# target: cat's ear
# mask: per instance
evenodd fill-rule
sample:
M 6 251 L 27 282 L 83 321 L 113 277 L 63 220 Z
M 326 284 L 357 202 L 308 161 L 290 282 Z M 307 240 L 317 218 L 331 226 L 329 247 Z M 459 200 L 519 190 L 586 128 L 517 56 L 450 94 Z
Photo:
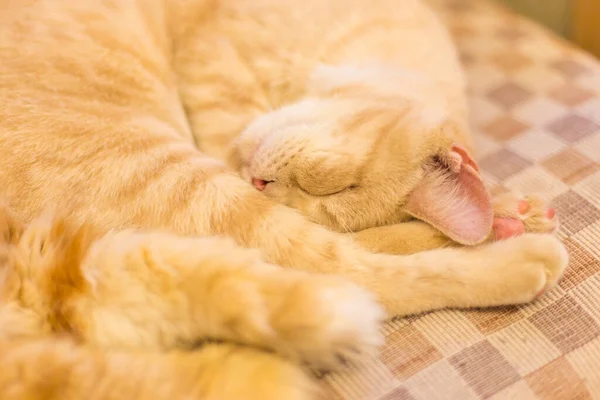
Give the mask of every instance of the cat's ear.
M 468 245 L 478 244 L 484 241 L 491 231 L 493 219 L 493 212 L 490 196 L 483 183 L 477 165 L 465 148 L 454 144 L 447 153 L 435 158 L 432 162 L 425 166 L 425 174 L 423 180 L 410 194 L 405 208 L 407 212 L 417 218 L 429 223 L 453 240 L 461 244 Z

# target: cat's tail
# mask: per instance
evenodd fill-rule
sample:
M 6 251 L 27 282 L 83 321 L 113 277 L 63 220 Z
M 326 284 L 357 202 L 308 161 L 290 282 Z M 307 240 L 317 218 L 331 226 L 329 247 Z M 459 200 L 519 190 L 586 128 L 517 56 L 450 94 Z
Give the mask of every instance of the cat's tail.
M 12 340 L 0 339 L 0 397 L 4 400 L 40 399 L 49 400 L 75 400 L 91 398 L 102 400 L 138 399 L 168 400 L 185 399 L 220 400 L 280 400 L 299 400 L 312 399 L 316 393 L 314 383 L 299 367 L 276 356 L 249 348 L 226 344 L 211 344 L 192 351 L 173 351 L 168 353 L 124 352 L 112 352 L 78 345 L 71 340 L 49 339 L 39 340 Z

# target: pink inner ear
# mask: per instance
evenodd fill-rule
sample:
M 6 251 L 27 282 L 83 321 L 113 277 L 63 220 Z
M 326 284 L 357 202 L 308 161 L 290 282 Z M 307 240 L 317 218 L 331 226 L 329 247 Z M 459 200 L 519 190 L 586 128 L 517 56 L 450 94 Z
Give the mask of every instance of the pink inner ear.
M 479 172 L 479 168 L 475 161 L 473 159 L 469 154 L 466 149 L 465 150 L 462 146 L 455 144 L 451 145 L 451 149 L 450 153 L 459 155 L 462 160 L 463 163 L 468 165 L 473 168 L 476 172 Z
M 406 211 L 415 217 L 429 223 L 453 240 L 461 244 L 472 245 L 483 242 L 492 230 L 493 214 L 490 196 L 481 179 L 477 165 L 465 149 L 457 145 L 453 145 L 449 153 L 444 158 L 448 165 L 440 165 L 431 170 L 427 171 L 423 181 L 413 190 L 407 202 Z

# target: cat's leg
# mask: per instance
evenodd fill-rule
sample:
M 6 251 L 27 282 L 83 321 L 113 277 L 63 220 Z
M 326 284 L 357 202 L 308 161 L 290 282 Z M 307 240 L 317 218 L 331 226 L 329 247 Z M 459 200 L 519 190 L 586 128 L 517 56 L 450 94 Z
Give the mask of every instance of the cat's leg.
M 260 246 L 264 249 L 275 248 L 280 250 L 276 254 L 285 265 L 317 272 L 335 273 L 347 277 L 375 293 L 391 315 L 404 315 L 449 307 L 470 308 L 525 303 L 533 300 L 556 285 L 568 263 L 568 256 L 561 242 L 551 234 L 529 234 L 472 248 L 467 247 L 439 249 L 401 256 L 368 253 L 358 248 L 354 242 L 345 240 L 342 236 L 288 217 L 277 219 L 287 221 L 286 230 L 281 229 L 266 215 L 261 228 L 272 235 L 265 235 L 260 239 L 272 241 L 276 246 Z M 263 252 L 268 256 L 274 256 L 269 252 Z
M 299 215 L 281 205 L 273 205 L 268 208 L 253 208 L 262 211 L 259 217 L 248 213 L 247 225 L 230 226 L 228 219 L 222 218 L 223 226 L 227 226 L 227 233 L 237 238 L 244 244 L 260 248 L 264 257 L 273 262 L 293 268 L 325 273 L 334 273 L 350 279 L 375 293 L 391 315 L 402 315 L 447 307 L 481 307 L 528 302 L 555 285 L 566 267 L 568 258 L 562 243 L 552 235 L 530 234 L 474 248 L 456 248 L 440 249 L 404 256 L 396 256 L 366 253 L 350 239 L 308 222 Z
M 552 235 L 530 234 L 473 248 L 454 248 L 440 249 L 402 256 L 366 253 L 348 238 L 309 223 L 286 208 L 273 206 L 256 225 L 248 225 L 243 239 L 261 249 L 266 257 L 290 267 L 318 272 L 334 273 L 347 277 L 375 293 L 391 315 L 403 315 L 448 307 L 480 307 L 529 302 L 556 284 L 568 264 L 568 257 L 562 243 Z
M 318 275 L 284 269 L 262 262 L 257 251 L 240 248 L 230 239 L 181 237 L 165 233 L 141 233 L 133 231 L 110 233 L 95 241 L 88 238 L 84 230 L 72 230 L 60 221 L 52 223 L 46 219 L 40 219 L 27 227 L 19 245 L 19 259 L 28 261 L 30 267 L 19 266 L 32 276 L 23 284 L 30 293 L 36 290 L 36 295 L 26 296 L 23 301 L 51 324 L 55 330 L 71 332 L 88 342 L 110 348 L 170 348 L 180 344 L 192 344 L 205 339 L 227 340 L 274 350 L 286 356 L 319 367 L 330 368 L 374 352 L 380 343 L 379 322 L 383 320 L 384 313 L 371 294 L 341 277 Z
M 228 208 L 238 213 L 221 214 L 219 228 L 246 246 L 259 248 L 264 258 L 280 265 L 298 269 L 344 276 L 375 293 L 391 315 L 401 315 L 447 307 L 479 307 L 528 302 L 555 285 L 566 267 L 568 258 L 562 243 L 552 235 L 531 234 L 474 248 L 457 248 L 439 249 L 410 255 L 398 256 L 368 253 L 349 238 L 311 223 L 290 209 L 270 202 L 264 197 L 255 196 L 256 191 L 246 193 L 248 198 L 236 197 L 237 207 Z M 259 201 L 264 198 L 263 206 L 249 206 L 250 202 Z M 243 193 L 249 184 L 245 186 L 236 186 L 239 193 Z M 237 184 L 232 180 L 229 189 Z
M 393 254 L 412 254 L 428 250 L 452 246 L 457 246 L 457 244 L 431 225 L 422 221 L 416 220 L 366 229 L 361 231 L 347 234 L 351 237 L 359 244 L 367 250 L 378 253 Z
M 483 307 L 525 303 L 533 300 L 556 285 L 568 263 L 568 255 L 559 240 L 552 235 L 525 234 L 521 236 L 472 248 L 465 247 L 432 250 L 404 257 L 404 261 L 408 264 L 399 269 L 387 255 L 380 255 L 380 263 L 370 271 L 370 276 L 365 276 L 360 279 L 367 281 L 377 275 L 377 281 L 370 284 L 369 288 L 376 293 L 392 314 L 403 315 L 423 312 L 434 309 L 450 307 L 455 308 Z
M 128 352 L 108 351 L 77 345 L 71 341 L 48 338 L 40 340 L 12 340 L 0 339 L 0 397 L 4 400 L 39 399 L 76 400 L 90 398 L 101 400 L 141 399 L 165 400 L 182 399 L 214 400 L 235 399 L 262 400 L 309 400 L 317 397 L 316 383 L 299 367 L 279 357 L 250 348 L 226 344 L 208 344 L 194 351 L 148 352 Z

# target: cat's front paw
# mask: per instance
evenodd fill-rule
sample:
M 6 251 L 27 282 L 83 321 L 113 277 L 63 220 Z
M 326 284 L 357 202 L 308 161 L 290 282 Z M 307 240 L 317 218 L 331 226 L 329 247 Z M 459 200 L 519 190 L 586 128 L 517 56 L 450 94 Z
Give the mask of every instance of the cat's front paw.
M 564 272 L 568 265 L 569 258 L 566 249 L 559 239 L 551 235 L 539 235 L 529 234 L 524 242 L 520 245 L 526 249 L 526 257 L 527 261 L 531 260 L 535 260 L 540 263 L 543 268 L 545 281 L 543 287 L 536 293 L 536 297 L 540 296 L 556 286 L 558 282 L 562 277 Z
M 542 295 L 557 285 L 568 264 L 568 254 L 563 244 L 555 236 L 547 234 L 525 234 L 517 238 L 513 238 L 491 245 L 490 249 L 496 254 L 488 254 L 501 262 L 495 262 L 496 268 L 494 272 L 497 276 L 497 293 L 504 297 L 496 304 L 515 304 L 528 302 Z
M 558 228 L 558 219 L 553 208 L 549 207 L 547 203 L 540 197 L 535 195 L 525 197 L 521 197 L 513 193 L 507 193 L 495 197 L 493 201 L 494 211 L 494 217 L 492 231 L 492 240 L 502 240 L 527 233 L 554 233 Z
M 287 298 L 271 320 L 271 325 L 277 333 L 280 344 L 278 351 L 308 363 L 311 367 L 334 369 L 356 362 L 365 357 L 375 355 L 379 346 L 383 343 L 380 326 L 385 317 L 383 309 L 367 291 L 343 279 L 336 277 L 313 276 L 306 280 L 299 281 L 287 289 L 285 294 Z

